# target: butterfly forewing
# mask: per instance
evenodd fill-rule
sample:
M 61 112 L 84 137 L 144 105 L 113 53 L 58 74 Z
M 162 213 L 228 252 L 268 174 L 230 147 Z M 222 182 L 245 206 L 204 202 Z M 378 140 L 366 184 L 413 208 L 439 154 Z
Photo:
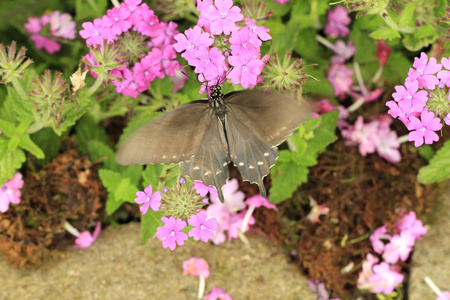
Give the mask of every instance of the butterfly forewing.
M 211 121 L 211 117 L 212 110 L 207 100 L 192 102 L 163 113 L 133 133 L 120 146 L 116 154 L 116 162 L 123 165 L 142 164 L 160 164 L 176 163 L 190 159 L 203 145 L 206 131 Z
M 311 110 L 306 103 L 300 104 L 287 96 L 275 92 L 251 91 L 235 92 L 225 95 L 225 102 L 228 110 L 228 114 L 232 114 L 243 124 L 250 129 L 251 133 L 259 137 L 261 141 L 271 146 L 276 146 L 283 142 L 300 124 L 310 118 L 311 114 Z

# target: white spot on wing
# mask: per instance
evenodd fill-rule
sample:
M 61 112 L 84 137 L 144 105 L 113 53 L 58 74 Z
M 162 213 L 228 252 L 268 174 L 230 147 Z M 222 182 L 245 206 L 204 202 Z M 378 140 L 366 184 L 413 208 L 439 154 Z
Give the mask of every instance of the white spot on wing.
M 255 167 L 251 165 L 250 164 L 249 169 L 254 169 Z
M 228 164 L 226 161 L 223 165 L 223 167 L 227 166 Z
M 244 166 L 244 162 L 239 162 L 239 166 Z
M 259 165 L 264 165 L 264 162 L 260 161 L 256 163 Z
M 177 157 L 177 155 L 175 155 L 171 157 L 173 158 L 171 159 L 176 159 Z
M 265 157 L 269 156 L 269 153 L 267 152 L 265 153 L 264 154 Z
M 207 176 L 211 174 L 211 171 L 206 171 L 204 174 L 204 176 Z
M 221 173 L 223 172 L 221 170 L 217 170 L 216 175 L 220 174 Z
M 167 157 L 168 156 L 164 155 L 163 154 L 162 159 L 166 159 Z
M 201 169 L 197 166 L 193 167 L 194 170 L 198 170 Z

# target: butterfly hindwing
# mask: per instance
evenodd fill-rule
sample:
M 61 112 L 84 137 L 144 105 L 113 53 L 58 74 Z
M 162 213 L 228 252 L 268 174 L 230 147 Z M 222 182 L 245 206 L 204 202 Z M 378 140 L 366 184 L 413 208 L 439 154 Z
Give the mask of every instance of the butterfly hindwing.
M 210 118 L 211 122 L 207 126 L 205 134 L 201 143 L 202 145 L 198 150 L 188 161 L 180 162 L 182 172 L 194 180 L 200 181 L 209 186 L 215 186 L 220 198 L 223 203 L 223 197 L 221 192 L 221 188 L 230 176 L 228 165 L 230 159 L 228 153 L 228 149 L 223 127 L 217 116 L 213 114 Z
M 226 119 L 227 134 L 230 152 L 230 158 L 238 169 L 243 179 L 252 183 L 258 184 L 262 196 L 266 198 L 266 191 L 263 184 L 263 178 L 269 174 L 271 168 L 275 163 L 278 156 L 278 152 L 276 146 L 271 146 L 270 143 L 263 141 L 257 135 L 252 134 L 252 130 L 245 125 L 232 113 L 228 113 Z
M 116 154 L 116 162 L 123 165 L 140 164 L 163 164 L 176 163 L 187 160 L 199 150 L 202 146 L 206 132 L 211 121 L 212 110 L 207 100 L 203 101 L 197 101 L 188 103 L 161 114 L 151 121 L 131 134 L 120 146 Z

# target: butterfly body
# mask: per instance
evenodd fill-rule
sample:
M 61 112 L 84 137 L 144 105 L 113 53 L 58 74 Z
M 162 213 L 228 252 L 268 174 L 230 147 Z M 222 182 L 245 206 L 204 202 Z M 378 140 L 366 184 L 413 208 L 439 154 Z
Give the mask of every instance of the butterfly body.
M 188 103 L 163 113 L 133 133 L 119 148 L 116 154 L 116 162 L 125 165 L 137 164 L 174 163 L 179 163 L 183 173 L 194 180 L 200 181 L 207 185 L 215 186 L 222 202 L 223 198 L 221 188 L 230 176 L 228 165 L 232 161 L 241 174 L 243 180 L 258 184 L 262 196 L 266 197 L 266 191 L 262 182 L 263 178 L 268 175 L 278 156 L 277 145 L 284 141 L 286 137 L 311 115 L 307 106 L 298 103 L 278 93 L 268 93 L 261 91 L 247 91 L 233 92 L 223 95 L 219 85 L 211 86 L 211 95 L 209 100 L 200 100 Z

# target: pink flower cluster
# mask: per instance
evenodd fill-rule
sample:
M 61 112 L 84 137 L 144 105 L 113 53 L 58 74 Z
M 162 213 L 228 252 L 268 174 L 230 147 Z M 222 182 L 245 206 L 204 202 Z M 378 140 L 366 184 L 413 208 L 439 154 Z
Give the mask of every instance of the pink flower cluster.
M 402 159 L 399 150 L 400 144 L 396 132 L 390 129 L 390 125 L 393 121 L 386 115 L 380 115 L 378 118 L 368 123 L 364 123 L 362 115 L 358 117 L 354 125 L 347 125 L 346 128 L 341 130 L 342 136 L 346 139 L 345 144 L 348 146 L 353 146 L 358 145 L 361 155 L 365 156 L 369 153 L 377 152 L 379 156 L 392 163 L 397 163 Z
M 387 227 L 383 226 L 376 229 L 369 238 L 372 244 L 375 253 L 382 255 L 383 262 L 376 256 L 369 253 L 366 258 L 366 260 L 363 264 L 357 283 L 358 288 L 368 290 L 377 293 L 383 293 L 387 295 L 393 292 L 396 286 L 403 282 L 404 277 L 401 273 L 401 267 L 395 264 L 400 260 L 403 261 L 407 260 L 412 250 L 416 240 L 422 240 L 422 236 L 428 231 L 423 225 L 422 221 L 417 220 L 415 212 L 412 211 L 407 214 L 395 224 L 395 234 L 391 235 L 387 233 Z M 387 244 L 381 240 L 388 240 Z
M 422 52 L 420 58 L 416 57 L 412 67 L 409 71 L 404 84 L 395 87 L 396 92 L 392 94 L 394 101 L 389 101 L 385 104 L 390 108 L 388 112 L 392 117 L 400 119 L 410 131 L 408 138 L 409 141 L 414 141 L 414 146 L 418 147 L 424 144 L 431 144 L 439 140 L 439 136 L 435 133 L 442 128 L 443 124 L 450 125 L 450 95 L 449 91 L 450 83 L 450 58 L 442 58 L 440 65 L 434 57 L 428 58 L 426 54 Z
M 21 192 L 20 190 L 23 186 L 24 183 L 22 177 L 22 173 L 15 173 L 12 179 L 10 179 L 3 184 L 0 188 L 0 212 L 4 213 L 8 210 L 11 203 L 16 205 L 20 203 Z
M 187 60 L 189 65 L 195 67 L 195 73 L 199 74 L 200 82 L 209 81 L 223 83 L 225 77 L 231 80 L 232 84 L 240 84 L 245 88 L 253 88 L 257 83 L 262 70 L 268 57 L 261 58 L 260 48 L 263 42 L 272 38 L 268 33 L 269 29 L 257 25 L 249 18 L 244 18 L 237 6 L 233 6 L 233 0 L 215 0 L 214 5 L 212 0 L 196 1 L 200 15 L 197 25 L 174 37 L 177 42 L 173 45 L 177 52 L 182 52 L 181 56 Z
M 59 11 L 53 11 L 38 18 L 36 17 L 30 17 L 24 27 L 27 32 L 31 35 L 30 38 L 34 43 L 36 48 L 39 50 L 43 49 L 49 53 L 52 54 L 61 50 L 61 44 L 50 37 L 71 40 L 75 39 L 76 34 L 75 29 L 76 24 L 68 13 L 61 14 Z M 46 30 L 42 30 L 49 24 L 49 28 L 50 38 L 43 35 Z
M 101 19 L 97 18 L 92 22 L 86 22 L 82 24 L 83 30 L 80 31 L 80 35 L 85 39 L 88 46 L 93 45 L 102 46 L 103 40 L 107 40 L 108 43 L 116 42 L 121 38 L 126 39 L 132 35 L 139 35 L 138 40 L 145 42 L 147 45 L 139 55 L 138 61 L 135 64 L 128 60 L 125 66 L 114 70 L 113 74 L 123 80 L 112 80 L 117 92 L 136 98 L 140 92 L 146 91 L 156 77 L 162 79 L 165 75 L 174 76 L 181 67 L 175 59 L 176 53 L 173 47 L 174 37 L 178 33 L 177 29 L 177 24 L 173 22 L 161 22 L 151 9 L 144 3 L 139 5 L 143 0 L 126 0 L 119 7 L 115 7 L 109 10 Z M 91 52 L 87 57 L 89 61 L 95 60 Z

